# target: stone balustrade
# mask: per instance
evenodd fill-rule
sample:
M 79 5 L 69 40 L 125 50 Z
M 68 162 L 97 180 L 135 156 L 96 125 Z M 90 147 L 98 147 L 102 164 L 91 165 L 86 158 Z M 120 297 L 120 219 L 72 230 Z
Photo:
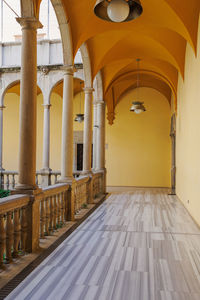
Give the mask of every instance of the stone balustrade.
M 7 171 L 3 170 L 1 171 L 0 172 L 0 187 L 5 190 L 13 189 L 15 187 L 17 180 L 18 176 L 18 172 L 16 171 Z
M 93 198 L 95 199 L 97 197 L 101 194 L 103 194 L 104 189 L 103 184 L 104 186 L 104 173 L 102 172 L 97 172 L 93 173 Z
M 70 185 L 63 183 L 57 184 L 38 190 L 35 194 L 29 195 L 23 195 L 19 194 L 13 195 L 0 199 L 0 268 L 4 269 L 7 263 L 11 263 L 15 259 L 28 252 L 33 252 L 37 250 L 39 246 L 40 238 L 43 239 L 46 235 L 51 235 L 59 228 L 63 226 L 68 221 L 74 220 L 74 214 L 77 213 L 89 203 L 93 203 L 94 199 L 98 196 L 103 195 L 103 189 L 104 175 L 101 171 L 87 176 L 82 176 L 78 178 Z M 18 172 L 5 172 L 2 176 L 16 176 Z M 9 187 L 11 185 L 7 183 Z
M 47 235 L 51 234 L 60 227 L 61 227 L 66 223 L 68 214 L 67 194 L 68 188 L 69 190 L 69 185 L 65 184 L 57 184 L 44 189 L 43 190 L 43 197 L 40 203 L 40 237 L 43 238 Z
M 5 268 L 5 263 L 11 263 L 13 260 L 13 258 L 17 258 L 20 254 L 25 253 L 27 249 L 27 238 L 30 233 L 28 229 L 28 214 L 27 212 L 30 200 L 30 197 L 25 195 L 13 195 L 8 197 L 7 197 L 0 200 L 0 268 Z
M 18 172 L 16 171 L 11 171 L 1 170 L 0 173 L 0 187 L 5 190 L 9 190 L 14 189 L 16 184 L 17 184 L 18 178 Z M 51 185 L 56 184 L 60 178 L 61 174 L 61 172 L 59 171 L 49 171 L 49 173 L 46 173 L 42 171 L 37 171 L 36 174 L 36 184 L 40 186 L 44 187 L 48 186 L 44 183 L 48 182 L 50 186 Z M 75 171 L 77 172 L 73 172 L 73 174 L 74 178 L 78 178 L 81 174 L 81 171 Z M 43 181 L 43 176 L 48 176 L 48 180 L 47 181 Z
M 80 213 L 79 212 L 84 206 L 88 204 L 88 201 L 90 196 L 89 192 L 90 186 L 89 188 L 90 181 L 90 177 L 88 176 L 83 176 L 77 179 L 76 178 L 75 192 L 74 190 L 75 211 L 76 213 Z

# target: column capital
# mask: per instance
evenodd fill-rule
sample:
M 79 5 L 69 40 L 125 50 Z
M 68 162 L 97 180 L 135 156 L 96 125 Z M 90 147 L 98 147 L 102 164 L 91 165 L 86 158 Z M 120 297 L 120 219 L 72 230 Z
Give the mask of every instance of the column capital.
M 72 65 L 64 65 L 61 67 L 62 68 L 60 69 L 65 71 L 64 75 L 69 75 L 73 76 L 74 72 L 74 66 Z
M 0 108 L 0 110 L 2 110 L 7 107 L 3 105 L 1 105 Z
M 84 89 L 83 87 L 83 91 L 86 93 L 84 94 L 92 94 L 94 92 L 94 88 L 90 87 L 86 87 Z
M 21 17 L 23 18 L 16 18 L 16 21 L 21 25 L 22 29 L 23 31 L 23 29 L 27 29 L 36 30 L 43 27 L 43 26 L 37 18 L 31 17 L 25 17 L 27 18 Z
M 43 104 L 41 105 L 45 108 L 43 109 L 51 109 L 49 108 L 53 105 L 49 104 Z
M 105 104 L 106 103 L 102 100 L 96 100 L 96 105 L 104 106 Z

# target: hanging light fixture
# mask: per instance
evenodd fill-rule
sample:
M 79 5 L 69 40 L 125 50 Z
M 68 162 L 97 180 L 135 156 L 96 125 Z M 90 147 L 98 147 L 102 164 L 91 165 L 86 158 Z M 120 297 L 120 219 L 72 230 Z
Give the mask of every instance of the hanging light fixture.
M 143 11 L 143 9 L 140 0 L 97 0 L 94 8 L 94 12 L 96 16 L 104 20 L 112 22 L 118 22 L 116 23 L 123 22 L 127 22 L 135 19 L 141 15 Z
M 81 86 L 82 82 L 80 82 L 80 113 L 76 114 L 76 116 L 74 120 L 75 122 L 79 122 L 80 123 L 84 121 L 84 114 L 81 113 L 81 90 L 82 92 Z
M 146 110 L 143 104 L 145 103 L 143 102 L 138 101 L 134 101 L 133 100 L 132 105 L 130 109 L 130 111 L 135 112 L 137 114 L 139 114 L 146 111 Z M 139 93 L 138 87 L 139 89 L 139 80 L 140 82 L 139 74 L 140 76 L 139 70 L 140 72 L 139 64 L 141 59 L 137 58 L 139 59 L 136 59 L 137 65 L 137 90 Z M 138 99 L 138 95 L 139 95 L 137 92 L 137 97 Z

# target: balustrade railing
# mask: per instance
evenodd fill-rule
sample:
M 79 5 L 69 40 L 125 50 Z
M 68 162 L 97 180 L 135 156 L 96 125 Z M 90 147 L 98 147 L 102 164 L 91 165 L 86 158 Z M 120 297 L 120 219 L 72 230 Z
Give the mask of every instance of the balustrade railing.
M 74 194 L 75 200 L 74 198 L 75 204 L 75 212 L 78 213 L 81 209 L 82 208 L 87 205 L 89 198 L 89 189 L 90 177 L 84 176 L 85 177 L 81 177 L 77 179 L 76 178 L 76 182 Z
M 27 248 L 27 238 L 30 233 L 28 229 L 27 211 L 30 200 L 30 197 L 26 195 L 13 195 L 8 197 L 0 199 L 0 268 L 5 269 L 5 263 L 12 263 L 13 259 L 26 252 Z
M 43 197 L 40 203 L 40 237 L 43 238 L 47 235 L 51 234 L 56 230 L 61 227 L 66 223 L 67 219 L 68 212 L 67 197 L 67 190 L 69 189 L 69 185 L 65 184 L 56 184 L 58 185 L 51 186 L 47 188 L 43 189 Z
M 15 187 L 18 177 L 18 172 L 16 171 L 1 171 L 0 174 L 0 185 L 2 189 L 6 190 L 13 189 Z
M 42 171 L 37 171 L 36 174 L 36 184 L 39 186 L 43 186 L 41 187 L 52 185 L 57 183 L 61 177 L 61 172 L 59 171 L 50 171 L 48 174 Z M 18 181 L 18 172 L 16 171 L 7 171 L 4 170 L 0 171 L 0 188 L 1 188 L 5 190 L 9 190 L 14 189 L 14 188 Z M 77 171 L 73 173 L 74 178 L 77 178 L 81 175 L 81 171 Z M 45 176 L 49 178 L 44 182 L 43 179 Z M 48 183 L 47 185 L 46 183 L 47 181 Z
M 103 193 L 103 178 L 104 180 L 103 176 L 104 176 L 103 172 L 95 172 L 97 173 L 93 173 L 93 197 L 94 199 L 99 196 L 99 195 Z
M 79 213 L 82 208 L 86 207 L 88 203 L 93 203 L 94 198 L 103 193 L 103 173 L 99 172 L 91 175 L 78 178 L 71 185 L 65 184 L 57 184 L 38 190 L 38 194 L 31 195 L 13 195 L 0 199 L 0 268 L 5 268 L 6 264 L 11 262 L 25 253 L 35 251 L 39 245 L 39 239 L 52 234 L 65 224 L 68 221 L 74 221 L 74 213 Z M 3 176 L 16 176 L 18 172 L 5 172 Z M 7 186 L 13 184 L 11 180 Z

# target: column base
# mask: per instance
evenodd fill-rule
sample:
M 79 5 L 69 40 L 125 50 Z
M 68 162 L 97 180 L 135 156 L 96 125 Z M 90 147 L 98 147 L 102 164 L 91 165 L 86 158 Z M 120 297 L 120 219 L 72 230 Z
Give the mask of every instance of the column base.
M 17 184 L 17 185 L 12 191 L 13 194 L 23 194 L 36 195 L 41 193 L 42 191 L 43 190 L 36 185 L 31 185 L 21 184 Z
M 71 184 L 75 182 L 76 181 L 73 176 L 68 176 L 70 177 L 62 177 L 64 178 L 60 177 L 62 178 L 58 180 L 57 183 L 62 183 Z
M 41 183 L 42 187 L 46 187 L 50 185 L 51 185 L 51 173 L 52 169 L 48 168 L 44 168 L 40 170 L 41 175 L 42 177 L 42 181 Z
M 40 171 L 40 172 L 42 175 L 44 174 L 48 174 L 53 170 L 50 168 L 42 168 Z
M 89 176 L 93 174 L 92 170 L 85 170 L 83 171 L 82 171 L 80 175 L 84 175 L 84 176 L 88 175 Z
M 68 176 L 70 177 L 65 177 L 58 180 L 58 183 L 64 183 L 69 185 L 69 189 L 67 191 L 66 198 L 68 210 L 67 215 L 67 220 L 72 221 L 76 220 L 75 219 L 75 203 L 74 205 L 75 199 L 74 192 L 76 184 L 76 181 L 73 176 Z

